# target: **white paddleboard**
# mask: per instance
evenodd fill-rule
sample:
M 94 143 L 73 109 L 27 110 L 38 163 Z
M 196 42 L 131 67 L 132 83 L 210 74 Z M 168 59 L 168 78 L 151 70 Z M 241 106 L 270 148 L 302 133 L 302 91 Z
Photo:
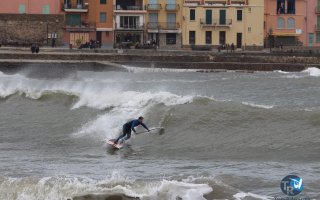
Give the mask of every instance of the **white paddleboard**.
M 106 140 L 107 144 L 108 144 L 117 149 L 121 149 L 123 146 L 123 144 L 118 143 L 116 144 L 114 143 L 115 139 L 113 139 L 107 140 L 109 139 Z

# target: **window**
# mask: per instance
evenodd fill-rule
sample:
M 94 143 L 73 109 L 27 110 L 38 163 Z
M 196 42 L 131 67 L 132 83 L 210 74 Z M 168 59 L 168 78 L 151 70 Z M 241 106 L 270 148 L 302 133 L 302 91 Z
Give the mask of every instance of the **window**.
M 277 14 L 285 14 L 285 0 L 277 0 Z
M 67 14 L 66 17 L 66 21 L 67 25 L 72 26 L 80 26 L 81 24 L 81 15 L 79 14 Z
M 106 1 L 108 0 L 100 0 L 100 4 L 106 4 Z
M 242 21 L 242 10 L 237 10 L 237 21 Z
M 283 18 L 279 17 L 278 19 L 277 17 L 277 28 L 280 29 L 284 29 L 285 27 L 285 20 Z
M 287 5 L 287 13 L 290 14 L 295 14 L 295 0 L 288 0 Z
M 212 31 L 207 31 L 206 30 L 205 35 L 206 44 L 212 44 Z
M 176 33 L 167 33 L 166 36 L 166 42 L 167 46 L 169 44 L 176 44 Z
M 19 7 L 19 12 L 20 14 L 24 14 L 25 12 L 25 5 L 24 4 L 20 4 Z
M 252 28 L 250 27 L 248 27 L 248 32 L 251 32 L 252 30 Z
M 120 16 L 120 28 L 125 28 L 132 29 L 139 28 L 139 17 L 137 16 Z
M 226 31 L 220 31 L 219 34 L 219 44 L 221 45 L 225 45 L 226 43 Z
M 316 43 L 320 43 L 320 32 L 317 32 L 316 35 Z
M 50 5 L 44 5 L 42 11 L 43 14 L 50 14 Z
M 295 29 L 295 19 L 293 18 L 288 18 L 287 23 L 287 28 L 290 29 Z
M 194 21 L 195 19 L 195 9 L 190 9 L 190 21 Z
M 295 14 L 295 1 L 297 0 L 277 0 L 277 14 Z
M 83 0 L 77 0 L 77 5 L 82 5 L 83 4 Z
M 196 41 L 196 37 L 195 39 L 196 35 L 196 32 L 194 31 L 189 31 L 189 43 L 190 45 L 194 45 Z
M 105 12 L 101 12 L 100 15 L 100 23 L 105 23 L 106 21 L 106 13 Z

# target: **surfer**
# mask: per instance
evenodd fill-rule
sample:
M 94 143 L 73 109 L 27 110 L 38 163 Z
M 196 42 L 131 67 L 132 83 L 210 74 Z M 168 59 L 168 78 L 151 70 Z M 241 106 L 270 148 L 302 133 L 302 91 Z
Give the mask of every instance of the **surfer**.
M 142 125 L 146 130 L 150 131 L 148 127 L 143 123 L 143 119 L 144 119 L 141 115 L 139 118 L 128 122 L 123 125 L 123 134 L 118 137 L 114 142 L 114 144 L 117 144 L 120 139 L 120 141 L 127 140 L 131 137 L 131 130 L 136 134 L 135 126 L 136 127 Z

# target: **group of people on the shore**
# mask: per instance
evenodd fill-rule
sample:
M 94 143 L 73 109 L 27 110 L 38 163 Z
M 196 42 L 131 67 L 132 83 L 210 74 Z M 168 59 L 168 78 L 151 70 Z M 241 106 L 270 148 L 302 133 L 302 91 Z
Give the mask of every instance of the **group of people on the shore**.
M 222 44 L 218 46 L 218 52 L 219 52 L 224 49 L 228 51 L 226 52 L 228 52 L 230 48 L 232 54 L 235 50 L 235 46 L 233 42 L 231 45 L 227 44 Z

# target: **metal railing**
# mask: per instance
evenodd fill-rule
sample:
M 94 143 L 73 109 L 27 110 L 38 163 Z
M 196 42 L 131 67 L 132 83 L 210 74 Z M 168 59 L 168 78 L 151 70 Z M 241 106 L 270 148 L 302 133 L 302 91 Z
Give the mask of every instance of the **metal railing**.
M 180 28 L 180 24 L 179 23 L 169 22 L 150 22 L 147 24 L 147 28 L 150 29 L 167 30 L 176 30 Z
M 118 5 L 115 5 L 114 8 L 114 10 L 128 10 L 132 11 L 139 10 L 137 11 L 142 10 L 146 10 L 143 8 L 145 7 L 141 5 L 133 6 Z
M 64 10 L 69 9 L 80 9 L 78 10 L 84 9 L 88 9 L 88 4 L 87 6 L 84 2 L 83 4 L 62 4 L 62 7 L 60 7 Z
M 168 11 L 176 11 L 180 9 L 180 8 L 179 4 L 166 4 L 165 9 Z
M 232 19 L 227 19 L 223 20 L 217 19 L 208 20 L 204 19 L 201 19 L 200 22 L 202 26 L 231 26 L 232 24 Z
M 161 4 L 148 4 L 147 6 L 147 10 L 154 11 L 158 11 L 162 9 L 162 8 Z
M 122 24 L 122 25 L 118 23 L 115 23 L 116 30 L 117 29 L 121 29 L 119 30 L 125 29 L 125 30 L 129 29 L 140 30 L 145 28 L 145 24 L 139 25 L 141 24 L 129 24 L 131 25 L 127 24 Z

